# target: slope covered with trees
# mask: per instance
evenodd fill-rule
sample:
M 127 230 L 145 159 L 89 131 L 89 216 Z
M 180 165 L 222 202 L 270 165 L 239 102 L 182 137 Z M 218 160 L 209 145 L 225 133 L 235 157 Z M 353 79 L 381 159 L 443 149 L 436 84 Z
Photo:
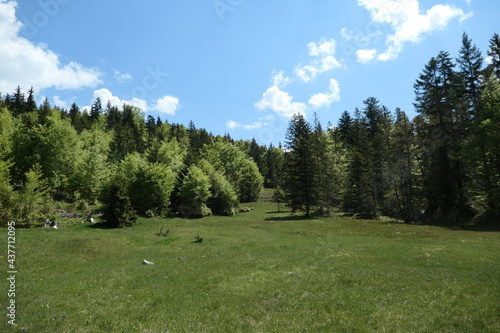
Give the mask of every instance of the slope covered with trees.
M 121 109 L 110 104 L 103 107 L 99 97 L 93 104 L 89 112 L 83 111 L 75 104 L 67 111 L 51 106 L 47 99 L 38 108 L 34 102 L 34 92 L 32 88 L 26 97 L 19 86 L 13 95 L 0 96 L 0 205 L 3 223 L 14 218 L 19 226 L 30 226 L 41 225 L 43 219 L 54 216 L 53 202 L 60 201 L 79 204 L 84 207 L 89 204 L 102 204 L 104 217 L 111 226 L 124 226 L 132 224 L 138 214 L 148 216 L 180 213 L 186 217 L 200 217 L 212 214 L 229 215 L 237 213 L 240 202 L 255 201 L 258 197 L 265 181 L 258 166 L 246 151 L 248 143 L 234 141 L 228 136 L 215 136 L 203 129 L 197 129 L 193 123 L 186 127 L 179 124 L 170 124 L 146 115 L 139 109 L 129 105 L 123 105 Z M 267 153 L 267 148 L 258 146 L 259 150 Z M 277 179 L 275 173 L 269 179 Z
M 458 59 L 452 59 L 448 52 L 441 52 L 427 63 L 415 83 L 415 107 L 418 114 L 412 121 L 400 108 L 392 112 L 373 97 L 364 100 L 364 108 L 354 110 L 353 115 L 346 111 L 341 116 L 336 127 L 331 126 L 324 132 L 316 119 L 312 125 L 301 115 L 296 115 L 290 122 L 286 143 L 290 150 L 285 156 L 285 175 L 282 185 L 292 209 L 305 211 L 308 216 L 313 209 L 320 213 L 340 203 L 343 208 L 366 218 L 375 218 L 380 215 L 396 217 L 408 223 L 420 221 L 462 223 L 470 221 L 497 221 L 500 216 L 500 78 L 499 74 L 500 40 L 496 33 L 490 41 L 490 64 L 483 68 L 483 58 L 479 50 L 464 32 Z M 325 200 L 325 193 L 329 194 L 330 200 Z

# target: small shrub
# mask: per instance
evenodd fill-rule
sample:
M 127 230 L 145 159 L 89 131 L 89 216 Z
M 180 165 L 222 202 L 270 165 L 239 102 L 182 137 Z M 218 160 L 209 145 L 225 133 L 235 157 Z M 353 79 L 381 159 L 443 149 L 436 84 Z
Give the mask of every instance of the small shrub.
M 195 241 L 192 243 L 202 243 L 204 239 L 202 235 L 201 237 L 199 233 L 195 236 Z
M 89 204 L 83 199 L 79 199 L 76 204 L 76 206 L 77 210 L 86 211 L 90 210 L 89 209 Z
M 164 226 L 160 227 L 159 232 L 155 234 L 160 237 L 165 237 L 169 235 L 170 231 L 170 229 L 168 229 L 165 231 L 163 231 L 163 227 Z
M 108 226 L 114 228 L 131 226 L 137 219 L 137 215 L 131 204 L 130 200 L 124 188 L 118 184 L 111 186 L 108 190 L 107 197 L 105 198 L 104 205 L 103 218 Z
M 145 212 L 145 216 L 148 218 L 154 218 L 156 215 L 154 211 L 155 210 L 149 209 Z

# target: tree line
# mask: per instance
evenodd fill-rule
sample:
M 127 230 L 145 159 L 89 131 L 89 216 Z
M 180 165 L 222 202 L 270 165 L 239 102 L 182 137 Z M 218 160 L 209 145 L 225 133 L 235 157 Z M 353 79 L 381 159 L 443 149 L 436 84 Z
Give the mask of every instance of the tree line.
M 52 107 L 47 99 L 37 107 L 33 88 L 25 95 L 19 86 L 13 94 L 0 95 L 0 200 L 1 220 L 5 223 L 14 218 L 18 226 L 39 226 L 45 218 L 55 218 L 54 213 L 57 202 L 73 203 L 78 207 L 88 209 L 89 205 L 102 205 L 103 218 L 112 226 L 125 226 L 135 222 L 137 215 L 149 216 L 171 214 L 179 214 L 185 217 L 202 217 L 210 214 L 229 215 L 237 213 L 240 203 L 258 200 L 263 185 L 276 186 L 281 155 L 278 148 L 260 146 L 254 141 L 235 141 L 229 135 L 215 136 L 191 122 L 188 126 L 164 122 L 151 116 L 146 117 L 143 111 L 133 106 L 124 105 L 120 108 L 109 103 L 104 107 L 98 97 L 88 111 L 82 110 L 74 103 L 69 110 Z
M 25 95 L 19 86 L 13 94 L 0 95 L 0 210 L 3 223 L 15 219 L 20 226 L 33 226 L 52 216 L 57 202 L 72 203 L 83 209 L 91 205 L 102 206 L 103 218 L 113 227 L 133 224 L 138 215 L 149 216 L 173 214 L 194 218 L 212 214 L 231 215 L 238 212 L 240 203 L 258 200 L 262 187 L 276 188 L 274 200 L 287 204 L 294 212 L 303 211 L 307 216 L 329 214 L 338 209 L 366 218 L 389 216 L 411 223 L 423 221 L 432 222 L 498 221 L 500 213 L 500 38 L 497 33 L 491 38 L 488 53 L 489 64 L 485 67 L 481 52 L 464 32 L 458 58 L 454 59 L 445 51 L 430 59 L 415 82 L 415 107 L 418 115 L 411 120 L 402 109 L 390 110 L 374 97 L 367 98 L 361 108 L 343 112 L 336 125 L 328 124 L 325 129 L 316 115 L 310 122 L 301 114 L 295 115 L 290 121 L 283 147 L 259 145 L 256 141 L 233 140 L 228 134 L 216 136 L 191 122 L 186 126 L 156 119 L 131 105 L 103 105 L 98 97 L 87 112 L 74 104 L 67 110 L 51 105 L 47 99 L 37 106 L 33 88 Z
M 491 38 L 488 53 L 489 64 L 485 67 L 481 52 L 464 32 L 458 58 L 454 59 L 444 50 L 430 59 L 414 84 L 416 116 L 412 121 L 400 108 L 392 112 L 373 96 L 365 100 L 362 108 L 344 112 L 336 125 L 323 129 L 318 119 L 308 122 L 303 115 L 294 115 L 287 132 L 286 145 L 289 149 L 284 155 L 284 177 L 281 185 L 286 199 L 294 210 L 303 210 L 307 215 L 324 213 L 337 206 L 366 218 L 374 218 L 384 215 L 401 219 L 408 223 L 420 221 L 462 223 L 473 220 L 477 222 L 498 221 L 500 213 L 500 38 L 497 33 Z

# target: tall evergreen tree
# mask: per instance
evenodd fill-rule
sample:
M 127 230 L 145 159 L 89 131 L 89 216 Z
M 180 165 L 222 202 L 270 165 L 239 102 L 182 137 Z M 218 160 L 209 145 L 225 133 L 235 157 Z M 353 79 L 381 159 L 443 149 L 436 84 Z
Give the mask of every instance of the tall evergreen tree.
M 416 191 L 415 162 L 415 154 L 414 149 L 415 143 L 413 123 L 409 119 L 405 113 L 399 109 L 396 109 L 396 119 L 393 132 L 391 136 L 389 169 L 391 189 L 393 194 L 391 198 L 395 200 L 395 211 L 390 211 L 388 215 L 396 216 L 403 219 L 405 223 L 411 223 L 416 221 L 417 215 L 418 200 Z
M 41 124 L 45 124 L 47 122 L 47 118 L 51 115 L 52 111 L 52 108 L 49 101 L 47 97 L 46 97 L 40 106 L 39 111 L 39 119 Z
M 32 86 L 28 93 L 28 96 L 25 107 L 26 108 L 25 112 L 35 112 L 37 111 L 37 107 L 35 99 L 34 89 Z
M 266 165 L 264 159 L 264 155 L 266 151 L 267 150 L 265 146 L 261 146 L 257 143 L 255 138 L 254 137 L 250 143 L 249 150 L 249 155 L 257 165 L 261 174 L 264 175 L 267 173 L 266 170 Z
M 495 33 L 490 40 L 488 55 L 491 62 L 490 66 L 493 72 L 499 80 L 500 78 L 500 35 L 497 33 Z
M 90 119 L 92 122 L 96 121 L 103 112 L 102 102 L 100 98 L 101 97 L 97 97 L 94 103 L 92 104 L 90 112 Z
M 315 113 L 313 133 L 312 134 L 312 142 L 314 155 L 314 161 L 316 161 L 316 169 L 314 174 L 315 178 L 314 183 L 316 187 L 314 190 L 316 200 L 315 204 L 320 215 L 328 214 L 331 208 L 339 204 L 342 182 L 339 178 L 341 171 L 339 168 L 339 161 L 336 159 L 337 155 L 334 149 L 334 138 L 330 135 L 328 131 L 324 131 Z
M 347 188 L 344 197 L 344 209 L 358 213 L 364 218 L 372 219 L 378 216 L 377 202 L 374 181 L 373 169 L 371 164 L 370 151 L 370 132 L 369 132 L 366 118 L 361 116 L 361 112 L 357 108 L 355 111 L 355 119 L 352 126 L 352 143 L 349 147 L 349 171 L 347 177 Z
M 464 92 L 463 92 L 467 99 L 470 114 L 473 115 L 476 111 L 478 107 L 481 87 L 480 81 L 483 62 L 483 57 L 476 45 L 473 45 L 471 40 L 465 32 L 462 38 L 462 46 L 459 52 L 460 56 L 456 59 L 459 66 L 459 74 L 463 82 L 464 88 Z
M 341 137 L 342 141 L 348 144 L 352 143 L 351 131 L 352 133 L 353 120 L 349 112 L 347 110 L 342 113 L 342 114 L 338 121 L 337 130 Z
M 20 86 L 18 86 L 13 96 L 11 108 L 12 114 L 16 117 L 24 113 L 26 104 L 25 97 L 21 90 Z
M 370 172 L 373 178 L 372 182 L 373 190 L 375 194 L 375 198 L 377 205 L 380 209 L 385 210 L 386 203 L 385 201 L 388 188 L 388 152 L 390 133 L 392 122 L 392 117 L 388 109 L 380 104 L 376 98 L 370 97 L 364 101 L 365 106 L 364 111 L 368 133 L 369 141 L 368 159 L 370 164 Z
M 280 183 L 282 175 L 283 169 L 283 152 L 281 148 L 274 147 L 271 143 L 265 155 L 266 171 L 267 173 L 265 179 L 265 185 L 270 188 L 277 188 Z
M 458 212 L 465 208 L 466 204 L 464 186 L 464 173 L 463 166 L 459 158 L 461 145 L 460 133 L 465 121 L 461 115 L 464 103 L 464 97 L 460 96 L 461 86 L 454 69 L 454 65 L 448 53 L 443 51 L 435 58 L 433 57 L 425 67 L 423 72 L 419 77 L 414 86 L 416 95 L 416 109 L 422 118 L 426 139 L 424 143 L 426 154 L 428 155 L 426 168 L 427 188 L 428 214 L 433 214 L 439 211 L 447 216 L 454 211 L 456 216 L 451 219 L 462 215 Z
M 286 136 L 286 144 L 288 151 L 285 155 L 284 163 L 285 177 L 283 188 L 289 203 L 294 211 L 301 210 L 305 211 L 306 216 L 310 216 L 313 207 L 317 200 L 316 183 L 317 162 L 316 160 L 312 142 L 312 128 L 303 115 L 299 113 L 293 116 L 290 121 Z
M 471 187 L 472 194 L 476 198 L 485 198 L 484 202 L 480 203 L 486 206 L 481 210 L 486 210 L 488 214 L 493 216 L 497 222 L 500 215 L 500 107 L 500 83 L 495 77 L 490 77 L 486 82 L 482 94 L 479 109 L 472 123 L 472 135 L 465 154 L 474 180 Z

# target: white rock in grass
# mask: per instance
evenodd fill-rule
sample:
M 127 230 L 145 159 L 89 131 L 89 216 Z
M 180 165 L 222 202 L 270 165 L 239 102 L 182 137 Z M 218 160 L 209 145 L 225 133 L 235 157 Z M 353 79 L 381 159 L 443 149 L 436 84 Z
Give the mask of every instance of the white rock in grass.
M 147 265 L 154 265 L 154 263 L 147 260 L 144 260 L 142 264 Z

